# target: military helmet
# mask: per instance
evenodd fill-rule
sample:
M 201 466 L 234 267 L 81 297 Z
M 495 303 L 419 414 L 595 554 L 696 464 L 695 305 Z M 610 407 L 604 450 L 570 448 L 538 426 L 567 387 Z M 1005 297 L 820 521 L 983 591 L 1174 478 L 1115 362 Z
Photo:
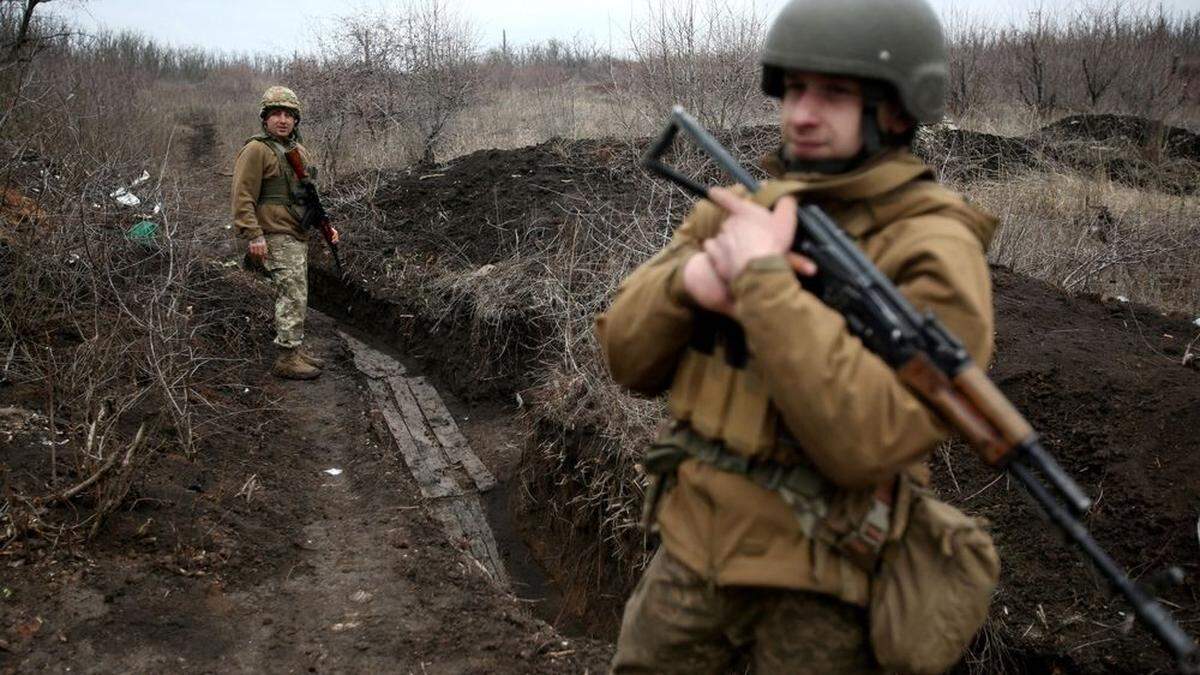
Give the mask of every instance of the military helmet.
M 904 108 L 917 121 L 927 123 L 938 122 L 942 118 L 948 78 L 948 68 L 944 36 L 937 16 L 925 0 L 791 0 L 781 11 L 768 32 L 762 54 L 762 87 L 765 94 L 779 98 L 784 94 L 784 75 L 790 69 L 882 81 L 894 87 Z
M 277 85 L 269 87 L 263 94 L 260 106 L 260 115 L 265 117 L 268 110 L 274 108 L 282 108 L 291 110 L 295 115 L 298 121 L 301 111 L 301 105 L 296 93 L 289 88 Z

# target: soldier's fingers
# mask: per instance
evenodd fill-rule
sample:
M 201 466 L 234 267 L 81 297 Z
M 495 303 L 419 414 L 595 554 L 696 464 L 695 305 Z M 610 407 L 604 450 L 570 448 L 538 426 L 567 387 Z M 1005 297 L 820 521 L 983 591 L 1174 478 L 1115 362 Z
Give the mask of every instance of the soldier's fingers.
M 807 257 L 793 252 L 787 252 L 785 255 L 788 262 L 791 266 L 799 275 L 809 277 L 814 276 L 818 269 L 814 261 Z
M 740 196 L 730 189 L 721 187 L 715 187 L 708 190 L 708 198 L 719 206 L 732 214 L 745 214 L 766 211 L 762 207 L 747 200 Z
M 724 242 L 720 237 L 716 237 L 705 240 L 703 247 L 718 275 L 724 279 L 728 279 L 729 275 L 730 267 L 729 255 Z
M 797 225 L 797 212 L 798 204 L 795 198 L 789 195 L 783 197 L 777 201 L 771 213 L 771 229 L 777 236 L 779 240 L 789 245 L 794 237 Z
M 785 223 L 789 222 L 794 224 L 796 220 L 798 204 L 796 198 L 790 195 L 786 195 L 778 200 L 772 210 L 772 219 L 777 223 Z

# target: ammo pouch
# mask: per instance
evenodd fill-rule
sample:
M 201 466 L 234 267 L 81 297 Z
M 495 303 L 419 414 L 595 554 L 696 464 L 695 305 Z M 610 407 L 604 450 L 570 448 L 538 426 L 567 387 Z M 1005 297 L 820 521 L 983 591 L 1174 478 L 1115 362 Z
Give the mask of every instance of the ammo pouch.
M 887 546 L 883 549 L 879 569 L 873 577 L 869 607 L 870 640 L 877 660 L 884 669 L 919 674 L 944 672 L 955 663 L 986 619 L 990 600 L 999 578 L 999 560 L 990 535 L 984 530 L 982 522 L 935 498 L 927 491 L 910 484 L 901 488 L 910 492 L 902 498 Z

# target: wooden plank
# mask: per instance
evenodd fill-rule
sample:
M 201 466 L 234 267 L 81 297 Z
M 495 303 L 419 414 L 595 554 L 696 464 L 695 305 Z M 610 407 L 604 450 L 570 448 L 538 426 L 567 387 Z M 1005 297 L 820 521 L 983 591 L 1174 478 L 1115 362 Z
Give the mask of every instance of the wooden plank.
M 403 417 L 396 405 L 390 388 L 384 381 L 371 379 L 367 382 L 373 398 L 394 440 L 400 454 L 422 493 L 425 498 L 441 498 L 461 494 L 462 490 L 447 472 L 447 467 L 444 461 L 430 461 L 428 451 L 415 442 Z
M 414 444 L 422 455 L 425 462 L 436 467 L 441 471 L 449 473 L 450 464 L 440 445 L 428 427 L 420 408 L 409 388 L 407 379 L 402 377 L 390 377 L 387 381 L 394 399 L 407 427 Z
M 338 332 L 352 352 L 357 370 L 358 369 L 370 378 L 385 378 L 405 374 L 406 370 L 404 366 L 393 358 L 369 346 L 344 332 Z
M 426 421 L 436 437 L 450 462 L 462 467 L 475 484 L 479 491 L 485 492 L 496 486 L 496 479 L 470 447 L 436 389 L 422 377 L 410 377 L 408 383 L 411 391 L 424 415 Z
M 442 525 L 450 541 L 456 545 L 465 545 L 467 553 L 479 563 L 498 585 L 508 589 L 510 582 L 492 532 L 487 523 L 479 497 L 475 494 L 465 494 L 437 501 L 434 506 L 434 515 Z
M 348 335 L 340 333 L 354 354 L 356 367 L 366 375 L 368 388 L 382 423 L 429 505 L 431 513 L 440 524 L 447 538 L 457 546 L 462 546 L 497 584 L 507 589 L 510 582 L 478 494 L 465 491 L 454 478 L 453 466 L 461 466 L 480 491 L 495 486 L 495 480 L 471 450 L 435 389 L 422 378 L 405 378 L 403 364 Z

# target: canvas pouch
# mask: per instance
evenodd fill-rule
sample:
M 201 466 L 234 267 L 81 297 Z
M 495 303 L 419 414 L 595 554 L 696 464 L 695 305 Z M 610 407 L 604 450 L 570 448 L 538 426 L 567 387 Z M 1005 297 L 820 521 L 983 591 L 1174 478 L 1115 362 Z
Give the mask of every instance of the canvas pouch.
M 991 597 L 999 578 L 999 557 L 982 521 L 971 517 L 903 480 L 898 507 L 891 534 L 896 537 L 884 547 L 878 571 L 873 577 L 869 611 L 871 644 L 879 663 L 885 670 L 921 674 L 941 673 L 955 664 L 986 618 Z

